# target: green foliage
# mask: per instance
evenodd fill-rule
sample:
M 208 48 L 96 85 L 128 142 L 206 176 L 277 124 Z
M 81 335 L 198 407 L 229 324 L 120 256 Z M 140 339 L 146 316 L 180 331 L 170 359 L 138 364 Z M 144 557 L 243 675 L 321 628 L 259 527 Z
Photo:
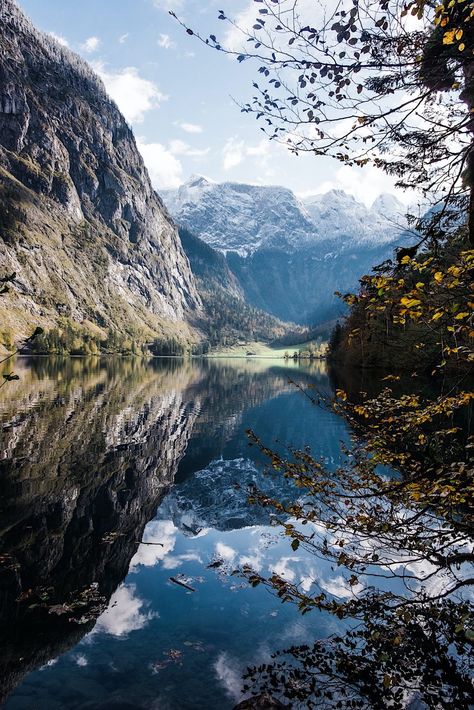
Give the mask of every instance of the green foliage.
M 331 334 L 328 346 L 328 350 L 331 356 L 335 356 L 339 349 L 341 345 L 343 336 L 343 330 L 340 323 L 337 322 Z
M 223 288 L 216 288 L 212 291 L 205 290 L 202 282 L 200 292 L 208 319 L 208 323 L 204 326 L 207 332 L 207 341 L 210 348 L 218 346 L 229 346 L 234 345 L 243 340 L 269 342 L 282 334 L 286 328 L 278 319 L 258 309 L 251 306 L 244 301 L 228 293 Z
M 64 318 L 61 327 L 53 328 L 43 333 L 37 337 L 31 347 L 33 352 L 39 354 L 52 354 L 64 356 L 70 355 L 75 356 L 97 356 L 102 353 L 140 356 L 146 353 L 148 349 L 139 336 L 135 339 L 112 328 L 109 331 L 106 339 L 102 341 L 99 335 L 94 335 L 87 329 L 78 325 Z
M 271 344 L 274 347 L 283 346 L 289 346 L 293 345 L 304 344 L 310 341 L 316 341 L 318 345 L 322 345 L 323 341 L 328 339 L 332 331 L 332 323 L 329 322 L 307 328 L 300 328 L 296 330 L 289 329 L 285 334 L 275 339 Z
M 126 334 L 120 332 L 114 328 L 110 328 L 106 339 L 102 344 L 103 351 L 108 354 L 117 354 L 139 356 L 147 354 L 149 352 L 148 345 L 144 342 L 144 338 L 137 333 L 133 336 Z
M 241 296 L 241 289 L 234 275 L 228 266 L 225 256 L 181 226 L 179 230 L 181 242 L 190 262 L 204 307 L 206 319 L 200 326 L 206 335 L 205 341 L 193 348 L 193 355 L 206 354 L 210 349 L 220 346 L 232 346 L 243 340 L 269 342 L 279 338 L 288 332 L 288 326 L 269 314 L 246 303 Z M 299 341 L 289 339 L 291 343 Z
M 0 343 L 5 347 L 7 351 L 13 351 L 15 348 L 15 344 L 13 335 L 13 331 L 9 328 L 0 331 Z
M 399 263 L 385 265 L 372 274 L 361 279 L 361 290 L 358 295 L 348 294 L 343 297 L 350 307 L 350 312 L 344 326 L 333 332 L 330 349 L 331 359 L 345 366 L 375 367 L 400 370 L 437 372 L 443 370 L 468 370 L 474 361 L 472 348 L 474 332 L 473 318 L 474 300 L 472 289 L 472 271 L 474 260 L 474 251 L 467 249 L 466 234 L 462 231 L 414 257 L 402 256 Z
M 155 339 L 150 347 L 152 354 L 156 356 L 183 356 L 187 354 L 188 350 L 187 345 L 176 337 L 163 337 Z
M 201 356 L 206 355 L 210 352 L 211 346 L 208 341 L 202 341 L 192 346 L 191 353 L 195 356 Z
M 63 328 L 54 328 L 44 333 L 37 338 L 33 346 L 33 352 L 40 354 L 73 355 L 89 355 L 98 352 L 98 344 L 93 340 L 89 334 L 74 327 L 69 323 Z

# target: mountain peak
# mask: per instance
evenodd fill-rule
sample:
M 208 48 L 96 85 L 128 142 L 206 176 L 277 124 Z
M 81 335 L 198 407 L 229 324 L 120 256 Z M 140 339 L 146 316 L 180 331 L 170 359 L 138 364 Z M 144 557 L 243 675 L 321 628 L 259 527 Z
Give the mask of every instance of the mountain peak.
M 386 216 L 390 216 L 394 214 L 403 215 L 406 208 L 404 206 L 396 196 L 391 193 L 381 193 L 374 201 L 371 208 L 373 211 Z
M 213 180 L 205 176 L 198 174 L 192 174 L 189 179 L 185 184 L 186 186 L 191 187 L 197 187 L 215 184 Z

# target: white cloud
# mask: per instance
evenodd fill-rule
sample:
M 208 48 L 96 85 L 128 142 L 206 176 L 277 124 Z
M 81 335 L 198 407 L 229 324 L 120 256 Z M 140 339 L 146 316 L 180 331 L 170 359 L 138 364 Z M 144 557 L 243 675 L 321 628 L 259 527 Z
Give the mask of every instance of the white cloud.
M 230 659 L 226 652 L 222 652 L 215 663 L 214 668 L 218 679 L 230 697 L 237 703 L 242 697 L 242 670 L 234 660 Z
M 233 561 L 237 555 L 237 552 L 231 547 L 221 542 L 215 543 L 216 556 L 221 559 L 229 563 Z
M 254 0 L 250 0 L 248 6 L 235 16 L 235 23 L 229 28 L 224 36 L 223 45 L 228 48 L 234 51 L 245 51 L 249 49 L 246 43 L 247 33 L 257 36 L 260 34 L 252 29 L 257 17 L 259 17 L 258 8 L 255 4 Z M 317 22 L 323 18 L 323 11 L 314 0 L 300 0 L 296 3 L 292 0 L 289 3 L 281 2 L 280 12 L 293 12 L 293 7 L 295 10 L 295 14 L 302 26 L 309 23 L 313 26 L 317 26 Z M 267 16 L 265 19 L 267 27 L 271 33 L 274 26 L 275 27 L 279 22 Z M 272 36 L 272 41 L 276 47 L 280 35 L 277 31 L 273 31 Z M 282 48 L 286 48 L 286 43 L 289 38 L 282 33 Z M 265 37 L 265 30 L 260 36 Z
M 153 5 L 158 9 L 165 11 L 176 11 L 182 9 L 185 0 L 153 0 Z
M 403 192 L 395 187 L 395 179 L 375 167 L 367 166 L 363 168 L 356 168 L 348 166 L 343 166 L 336 171 L 333 179 L 322 183 L 313 194 L 323 194 L 333 189 L 341 189 L 350 194 L 370 208 L 376 198 L 382 193 L 392 193 L 400 200 L 406 204 L 416 201 L 416 194 L 412 191 Z M 299 194 L 302 198 L 305 195 Z
M 240 568 L 245 566 L 249 567 L 256 572 L 260 572 L 262 570 L 262 566 L 263 556 L 262 551 L 258 548 L 252 548 L 252 550 L 249 550 L 249 554 L 240 556 L 238 564 Z
M 80 44 L 80 48 L 83 52 L 90 53 L 94 53 L 99 49 L 101 42 L 99 38 L 95 36 L 92 36 L 86 39 L 84 43 Z
M 328 580 L 318 579 L 320 587 L 330 594 L 339 598 L 346 599 L 350 598 L 360 593 L 364 588 L 362 584 L 358 583 L 351 587 L 346 579 L 341 574 Z
M 245 157 L 245 146 L 244 141 L 232 138 L 228 140 L 223 149 L 223 167 L 225 171 L 228 171 L 242 163 Z
M 45 664 L 39 668 L 39 671 L 42 671 L 49 667 L 56 665 L 59 659 L 55 658 L 57 659 L 52 659 L 50 660 Z
M 163 561 L 163 568 L 169 570 L 176 569 L 180 567 L 186 562 L 191 562 L 195 561 L 202 564 L 202 560 L 197 552 L 190 552 L 175 556 L 170 555 L 166 557 Z
M 77 655 L 73 657 L 74 662 L 80 667 L 84 667 L 88 665 L 88 661 L 85 655 L 81 654 L 77 654 Z
M 124 44 L 126 42 L 130 35 L 130 33 L 126 33 L 122 35 L 121 35 L 118 40 L 120 44 Z
M 49 32 L 48 34 L 62 46 L 67 47 L 69 47 L 69 43 L 67 39 L 64 37 L 55 33 L 56 32 Z
M 178 139 L 170 141 L 169 146 L 170 150 L 173 155 L 183 155 L 196 158 L 203 157 L 209 153 L 210 148 L 199 149 L 193 148 L 185 142 Z
M 146 602 L 136 596 L 136 587 L 133 585 L 121 585 L 111 598 L 108 609 L 100 616 L 92 633 L 104 633 L 118 637 L 122 637 L 133 631 L 142 629 L 154 616 L 152 613 L 143 611 L 146 606 Z
M 98 62 L 92 65 L 103 81 L 109 94 L 116 103 L 129 123 L 141 123 L 144 119 L 145 113 L 159 107 L 160 103 L 169 99 L 159 89 L 155 83 L 140 76 L 136 67 L 127 67 L 116 73 L 108 71 L 102 63 Z
M 236 137 L 232 137 L 225 144 L 222 152 L 223 156 L 223 166 L 224 170 L 228 171 L 239 165 L 248 157 L 253 158 L 255 163 L 256 167 L 266 170 L 267 166 L 272 155 L 272 146 L 269 141 L 265 138 L 255 145 L 247 145 L 244 140 L 241 140 Z M 274 157 L 276 157 L 275 150 L 281 149 L 277 144 L 273 149 Z M 271 175 L 266 175 L 267 179 Z
M 158 45 L 163 48 L 166 49 L 172 49 L 176 46 L 175 44 L 171 39 L 169 35 L 165 34 L 160 34 L 160 38 L 158 41 Z
M 247 155 L 252 156 L 258 157 L 266 159 L 270 156 L 270 142 L 267 138 L 263 138 L 257 145 L 253 146 L 247 146 L 246 151 Z
M 201 125 L 185 122 L 183 122 L 179 124 L 179 125 L 182 130 L 188 133 L 194 134 L 198 134 L 203 132 L 203 129 Z
M 139 547 L 130 564 L 130 572 L 134 572 L 138 566 L 153 567 L 175 548 L 176 541 L 177 529 L 171 521 L 152 521 L 145 529 L 142 542 L 154 544 L 141 544 Z
M 183 183 L 183 168 L 181 162 L 173 155 L 171 151 L 161 144 L 157 143 L 148 144 L 139 138 L 137 144 L 146 164 L 153 186 L 157 189 L 177 188 Z
M 224 37 L 223 43 L 225 47 L 233 51 L 240 51 L 245 49 L 246 36 L 243 32 L 250 32 L 253 24 L 255 24 L 255 20 L 258 16 L 258 10 L 253 0 L 251 0 L 249 6 L 239 13 L 235 19 L 235 24 L 228 29 Z
M 301 589 L 307 594 L 315 583 L 316 577 L 316 572 L 311 568 L 307 573 L 302 575 L 300 581 Z
M 273 572 L 282 578 L 290 582 L 294 582 L 296 575 L 295 571 L 290 568 L 290 565 L 300 562 L 302 558 L 296 557 L 283 557 L 275 563 L 270 565 L 270 571 Z

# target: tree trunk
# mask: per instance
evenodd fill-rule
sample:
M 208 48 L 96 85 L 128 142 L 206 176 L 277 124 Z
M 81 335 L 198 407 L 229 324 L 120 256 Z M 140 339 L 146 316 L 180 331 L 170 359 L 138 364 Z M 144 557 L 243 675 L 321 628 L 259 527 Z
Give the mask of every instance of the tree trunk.
M 470 61 L 465 63 L 464 68 L 464 88 L 460 96 L 461 100 L 467 105 L 470 117 L 468 128 L 471 134 L 471 143 L 467 157 L 466 164 L 466 168 L 464 172 L 464 184 L 470 189 L 469 203 L 468 226 L 470 244 L 474 246 L 474 62 Z

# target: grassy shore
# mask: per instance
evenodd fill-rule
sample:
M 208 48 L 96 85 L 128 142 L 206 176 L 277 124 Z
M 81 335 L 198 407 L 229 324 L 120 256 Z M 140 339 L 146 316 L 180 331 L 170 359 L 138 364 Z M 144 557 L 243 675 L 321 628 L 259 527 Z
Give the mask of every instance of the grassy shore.
M 273 347 L 267 344 L 255 341 L 222 348 L 209 353 L 206 357 L 234 357 L 238 358 L 249 357 L 253 357 L 279 359 L 283 359 L 286 352 L 292 357 L 294 352 L 302 351 L 307 349 L 312 345 L 318 349 L 318 343 L 314 341 L 292 345 Z M 324 347 L 319 350 L 325 351 Z

